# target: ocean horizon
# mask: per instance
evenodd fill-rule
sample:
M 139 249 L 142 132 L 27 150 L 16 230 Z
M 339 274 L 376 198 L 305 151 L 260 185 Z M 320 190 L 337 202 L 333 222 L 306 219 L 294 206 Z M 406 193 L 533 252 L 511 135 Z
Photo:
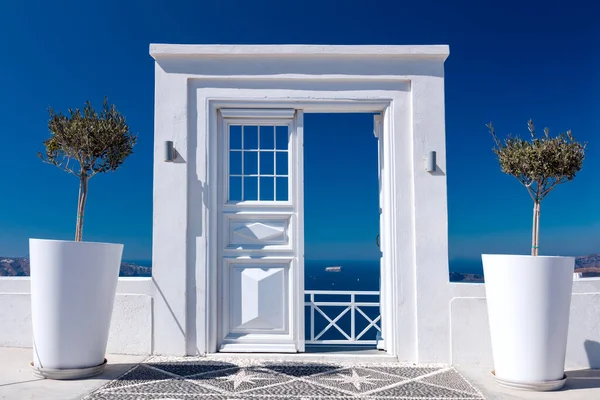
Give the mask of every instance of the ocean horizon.
M 340 266 L 350 268 L 355 271 L 357 270 L 366 268 L 370 269 L 377 268 L 377 274 L 379 274 L 379 259 L 374 259 L 372 260 L 305 260 L 305 270 L 313 271 L 313 269 L 324 268 L 328 266 Z M 483 268 L 481 260 L 470 260 L 458 259 L 449 261 L 449 273 L 479 274 L 483 274 Z M 124 259 L 123 262 L 145 267 L 152 267 L 152 261 L 147 259 Z

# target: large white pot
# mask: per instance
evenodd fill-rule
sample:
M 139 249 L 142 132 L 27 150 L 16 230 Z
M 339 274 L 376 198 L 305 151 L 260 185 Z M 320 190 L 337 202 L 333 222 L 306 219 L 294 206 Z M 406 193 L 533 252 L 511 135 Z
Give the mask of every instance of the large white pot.
M 95 375 L 104 369 L 106 349 L 123 248 L 123 244 L 118 244 L 30 239 L 31 294 L 33 335 L 33 369 L 36 374 L 47 378 L 64 379 L 73 379 Z
M 514 255 L 482 255 L 484 275 L 496 382 L 504 386 L 533 390 L 554 390 L 563 386 L 565 382 L 564 369 L 575 259 L 571 257 L 521 256 Z

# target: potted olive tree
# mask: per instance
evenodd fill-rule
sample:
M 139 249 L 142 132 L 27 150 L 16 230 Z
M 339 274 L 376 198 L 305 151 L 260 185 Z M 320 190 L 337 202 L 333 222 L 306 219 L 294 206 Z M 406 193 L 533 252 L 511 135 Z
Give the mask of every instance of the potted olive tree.
M 539 226 L 541 201 L 557 186 L 572 180 L 580 170 L 584 159 L 585 145 L 577 142 L 570 131 L 551 138 L 547 127 L 541 137 L 536 136 L 534 125 L 530 120 L 527 126 L 531 137 L 529 141 L 514 136 L 502 141 L 498 138 L 492 124 L 487 125 L 495 143 L 494 152 L 498 159 L 502 171 L 517 178 L 525 187 L 533 202 L 533 226 L 531 255 L 482 255 L 493 357 L 495 379 L 500 385 L 531 390 L 556 390 L 565 384 L 564 368 L 574 267 L 574 257 L 539 256 Z
M 73 379 L 91 376 L 102 372 L 106 363 L 105 355 L 123 248 L 122 244 L 83 242 L 84 211 L 88 194 L 88 181 L 96 175 L 117 170 L 131 153 L 137 137 L 131 133 L 124 117 L 105 99 L 102 109 L 97 113 L 88 101 L 83 109 L 69 109 L 68 116 L 51 110 L 48 125 L 50 137 L 44 141 L 45 153 L 37 155 L 45 162 L 55 166 L 79 178 L 79 191 L 77 211 L 75 241 L 30 239 L 31 292 L 33 337 L 33 358 L 32 367 L 36 375 L 54 379 Z

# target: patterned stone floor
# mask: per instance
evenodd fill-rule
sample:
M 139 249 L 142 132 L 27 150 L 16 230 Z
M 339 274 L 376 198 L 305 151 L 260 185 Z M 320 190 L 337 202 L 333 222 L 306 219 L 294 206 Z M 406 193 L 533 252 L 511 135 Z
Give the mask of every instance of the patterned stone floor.
M 484 399 L 481 393 L 470 384 L 453 368 L 436 366 L 411 366 L 389 363 L 345 363 L 298 362 L 252 359 L 228 358 L 211 359 L 203 358 L 175 358 L 154 357 L 132 369 L 118 379 L 109 383 L 87 396 L 85 400 L 140 400 L 144 399 L 163 400 L 186 399 L 219 400 L 290 400 L 395 399 L 462 399 L 466 400 Z

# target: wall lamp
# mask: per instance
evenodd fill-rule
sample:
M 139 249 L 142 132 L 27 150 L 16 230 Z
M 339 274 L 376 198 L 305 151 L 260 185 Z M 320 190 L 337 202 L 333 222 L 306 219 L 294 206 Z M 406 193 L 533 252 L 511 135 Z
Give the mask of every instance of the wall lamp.
M 165 162 L 173 162 L 176 158 L 177 156 L 173 146 L 173 141 L 165 141 L 165 157 L 164 155 Z
M 432 172 L 436 172 L 436 151 L 429 151 L 426 157 L 425 156 L 425 160 L 426 168 L 425 166 L 426 171 L 432 173 Z

